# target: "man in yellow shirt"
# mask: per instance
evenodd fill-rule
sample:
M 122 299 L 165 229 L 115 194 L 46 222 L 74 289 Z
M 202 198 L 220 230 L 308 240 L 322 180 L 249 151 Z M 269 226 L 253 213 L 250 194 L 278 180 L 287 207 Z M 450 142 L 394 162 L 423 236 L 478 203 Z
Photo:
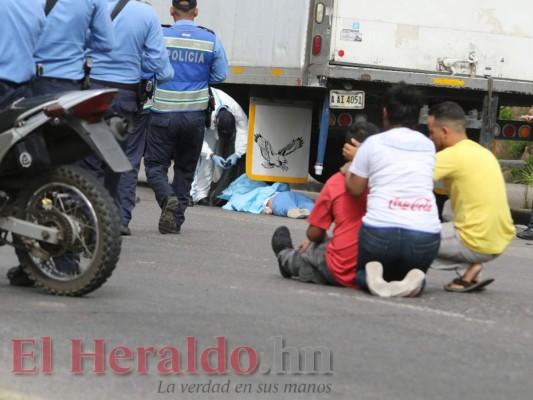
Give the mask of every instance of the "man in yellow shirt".
M 492 153 L 477 143 L 468 139 L 466 133 L 464 111 L 456 102 L 445 102 L 435 106 L 430 110 L 428 118 L 428 129 L 437 151 L 434 181 L 442 179 L 450 199 L 454 222 L 446 222 L 442 224 L 441 242 L 437 258 L 434 263 L 436 268 L 446 265 L 450 266 L 455 265 L 459 268 L 463 265 L 467 268 L 463 275 L 444 286 L 447 291 L 462 292 L 477 290 L 493 281 L 492 279 L 481 281 L 480 276 L 484 263 L 494 259 L 502 253 L 514 237 L 515 231 L 509 208 L 503 176 L 498 162 Z

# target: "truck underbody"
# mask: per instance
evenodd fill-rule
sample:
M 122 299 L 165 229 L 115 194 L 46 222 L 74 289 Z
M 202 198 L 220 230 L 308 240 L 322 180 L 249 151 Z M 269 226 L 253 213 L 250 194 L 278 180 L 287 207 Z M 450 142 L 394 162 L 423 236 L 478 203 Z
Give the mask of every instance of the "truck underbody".
M 310 125 L 308 155 L 309 173 L 322 182 L 343 164 L 341 153 L 345 132 L 354 121 L 367 120 L 382 128 L 382 97 L 389 86 L 402 81 L 415 86 L 423 93 L 427 107 L 421 110 L 420 131 L 425 132 L 425 110 L 442 101 L 454 101 L 460 104 L 467 114 L 468 136 L 491 149 L 494 138 L 509 140 L 533 140 L 532 126 L 519 132 L 519 123 L 506 123 L 497 119 L 501 106 L 530 107 L 533 102 L 533 71 L 524 60 L 524 51 L 533 47 L 533 26 L 527 16 L 515 12 L 519 7 L 493 0 L 446 0 L 437 4 L 421 0 L 399 3 L 394 0 L 383 0 L 378 4 L 371 0 L 255 0 L 225 0 L 223 8 L 218 0 L 202 0 L 198 22 L 214 30 L 224 44 L 229 62 L 229 74 L 226 82 L 217 86 L 235 98 L 245 110 L 252 110 L 251 106 L 257 99 L 275 106 L 282 104 L 303 103 L 309 108 Z M 283 116 L 287 126 L 270 131 L 272 144 L 278 140 L 278 148 L 287 137 L 301 134 L 301 121 Z M 171 23 L 166 7 L 164 13 L 159 11 L 163 23 Z M 270 108 L 255 109 L 251 122 Z M 348 103 L 334 104 L 335 96 L 346 97 Z M 252 143 L 249 147 L 248 157 L 259 154 Z M 254 139 L 254 126 L 250 123 L 249 142 Z M 273 174 L 272 180 L 284 180 L 283 174 Z M 263 171 L 259 175 L 266 180 L 272 171 Z M 314 165 L 320 165 L 324 168 L 319 176 Z M 261 161 L 249 164 L 261 169 Z M 320 124 L 326 115 L 329 123 Z M 518 6 L 519 0 L 508 0 Z M 303 162 L 301 156 L 292 162 Z M 261 130 L 268 130 L 264 121 Z

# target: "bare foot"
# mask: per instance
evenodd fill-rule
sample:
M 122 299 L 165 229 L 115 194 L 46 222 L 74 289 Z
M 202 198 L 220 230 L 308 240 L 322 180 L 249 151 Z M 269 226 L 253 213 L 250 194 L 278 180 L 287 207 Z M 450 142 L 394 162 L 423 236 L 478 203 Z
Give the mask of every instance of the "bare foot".
M 475 283 L 479 282 L 480 275 L 483 269 L 483 264 L 479 263 L 474 263 L 476 264 L 471 264 L 465 272 L 462 277 L 463 280 L 467 282 L 475 282 Z
M 466 287 L 471 286 L 468 284 L 476 284 L 480 282 L 480 278 L 483 268 L 483 264 L 479 263 L 470 264 L 470 265 L 461 277 L 457 280 L 454 280 L 445 286 L 452 291 L 458 290 L 462 290 Z

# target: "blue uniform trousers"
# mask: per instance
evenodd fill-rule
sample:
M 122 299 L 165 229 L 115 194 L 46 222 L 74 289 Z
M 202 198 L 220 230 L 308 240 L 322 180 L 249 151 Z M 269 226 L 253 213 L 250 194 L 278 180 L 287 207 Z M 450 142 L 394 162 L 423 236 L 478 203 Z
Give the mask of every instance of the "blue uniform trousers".
M 103 185 L 108 191 L 114 200 L 119 210 L 121 209 L 120 203 L 120 199 L 118 195 L 118 187 L 121 174 L 113 172 L 102 159 L 96 154 L 92 154 L 80 162 L 81 167 L 91 172 Z M 119 89 L 111 106 L 111 110 L 120 116 L 134 122 L 137 109 L 137 104 L 136 100 L 137 96 L 136 92 L 132 90 Z M 96 89 L 105 87 L 97 84 L 91 84 L 91 88 Z M 127 139 L 126 142 L 120 144 L 124 151 L 127 144 Z
M 53 78 L 37 77 L 32 84 L 32 90 L 34 95 L 56 94 L 59 93 L 77 90 L 81 90 L 81 84 L 79 81 Z M 54 259 L 54 263 L 59 270 L 63 272 L 72 272 L 80 260 L 80 253 L 67 252 L 61 256 Z
M 38 95 L 53 94 L 60 93 L 68 91 L 81 90 L 81 81 L 63 79 L 42 77 L 37 77 L 34 81 L 32 85 L 32 90 L 34 95 Z
M 16 100 L 25 97 L 31 97 L 31 91 L 30 87 L 26 84 L 18 84 L 0 80 L 0 110 L 6 108 Z
M 148 182 L 154 191 L 156 199 L 161 207 L 169 196 L 177 196 L 179 204 L 174 217 L 174 221 L 178 226 L 182 225 L 185 219 L 185 211 L 188 205 L 188 196 L 190 192 L 195 170 L 200 156 L 205 130 L 205 111 L 193 111 L 195 112 L 151 113 L 148 129 L 147 144 L 144 161 L 146 174 Z M 171 186 L 168 181 L 168 169 L 172 160 L 174 161 L 174 179 Z
M 125 148 L 125 153 L 133 168 L 132 170 L 122 173 L 119 180 L 117 193 L 118 197 L 120 219 L 123 226 L 127 226 L 131 220 L 132 212 L 135 207 L 135 200 L 139 169 L 146 145 L 146 141 L 147 129 L 150 116 L 150 110 L 145 110 L 135 118 L 133 129 L 128 137 Z

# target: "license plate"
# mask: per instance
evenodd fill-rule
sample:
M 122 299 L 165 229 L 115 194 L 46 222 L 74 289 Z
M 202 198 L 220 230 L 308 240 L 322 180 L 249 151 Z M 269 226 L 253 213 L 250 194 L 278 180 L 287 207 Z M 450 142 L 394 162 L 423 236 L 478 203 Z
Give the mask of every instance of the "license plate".
M 364 91 L 335 90 L 331 90 L 330 93 L 330 108 L 355 109 L 364 109 L 365 97 Z

